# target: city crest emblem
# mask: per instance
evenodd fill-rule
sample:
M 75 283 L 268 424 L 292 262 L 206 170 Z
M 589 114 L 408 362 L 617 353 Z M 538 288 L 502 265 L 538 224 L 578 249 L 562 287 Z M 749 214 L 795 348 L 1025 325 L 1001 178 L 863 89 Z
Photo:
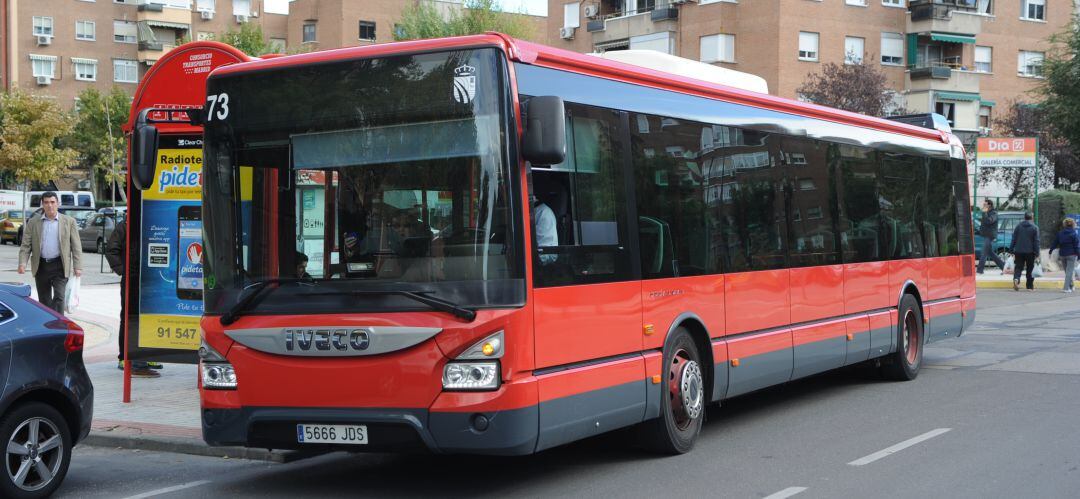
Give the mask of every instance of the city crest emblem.
M 458 67 L 454 71 L 453 95 L 456 102 L 463 104 L 467 104 L 471 103 L 475 96 L 476 88 L 475 68 L 466 64 Z

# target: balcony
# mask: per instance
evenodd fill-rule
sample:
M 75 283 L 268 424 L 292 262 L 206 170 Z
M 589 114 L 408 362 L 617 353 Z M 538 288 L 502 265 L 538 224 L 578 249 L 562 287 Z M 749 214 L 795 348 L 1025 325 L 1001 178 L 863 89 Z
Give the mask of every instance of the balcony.
M 152 21 L 173 24 L 191 25 L 192 10 L 164 7 L 160 4 L 146 3 L 138 5 L 138 9 L 135 21 Z
M 933 2 L 912 0 L 909 4 L 910 16 L 907 23 L 907 33 L 916 33 L 935 32 L 974 35 L 981 33 L 981 26 L 984 15 L 979 13 L 974 0 L 949 0 Z
M 678 31 L 678 9 L 674 7 L 662 7 L 664 8 L 615 13 L 590 19 L 586 27 L 587 31 L 592 33 L 592 41 L 594 45 L 602 45 L 609 42 L 620 40 L 626 40 L 633 37 L 657 33 Z
M 158 42 L 148 42 L 144 41 L 138 43 L 137 61 L 145 63 L 152 64 L 177 46 L 173 44 L 166 44 Z
M 909 70 L 907 76 L 907 90 L 911 92 L 929 91 L 929 90 L 978 94 L 980 90 L 979 73 L 949 67 L 941 65 L 928 65 L 921 67 L 914 67 Z

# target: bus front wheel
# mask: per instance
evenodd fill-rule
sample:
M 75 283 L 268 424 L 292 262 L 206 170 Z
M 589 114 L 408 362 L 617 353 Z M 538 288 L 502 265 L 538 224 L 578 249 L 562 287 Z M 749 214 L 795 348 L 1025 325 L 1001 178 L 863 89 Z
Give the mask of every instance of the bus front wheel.
M 691 450 L 697 437 L 701 430 L 706 404 L 704 370 L 701 364 L 701 357 L 696 344 L 688 331 L 680 327 L 673 332 L 664 350 L 660 402 L 660 416 L 642 424 L 642 440 L 647 447 L 658 452 L 668 454 L 682 454 Z
M 897 349 L 882 366 L 882 372 L 886 378 L 901 381 L 914 380 L 917 376 L 920 369 L 923 355 L 924 335 L 925 331 L 922 311 L 915 297 L 906 293 L 901 300 L 898 309 Z

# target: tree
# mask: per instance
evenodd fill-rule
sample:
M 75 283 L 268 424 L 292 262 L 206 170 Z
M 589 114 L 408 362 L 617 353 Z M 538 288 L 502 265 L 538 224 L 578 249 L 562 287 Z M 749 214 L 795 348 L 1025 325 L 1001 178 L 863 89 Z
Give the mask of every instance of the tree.
M 77 162 L 78 156 L 74 150 L 59 145 L 60 139 L 71 132 L 74 122 L 72 117 L 60 109 L 55 100 L 28 94 L 16 89 L 0 97 L 0 107 L 3 111 L 0 135 L 0 171 L 12 174 L 17 182 L 46 182 L 60 177 L 68 171 L 69 167 Z
M 848 111 L 879 117 L 896 114 L 903 114 L 904 111 L 895 105 L 893 100 L 895 93 L 888 84 L 887 76 L 874 65 L 864 62 L 875 58 L 868 56 L 858 63 L 847 63 L 843 64 L 829 63 L 822 65 L 820 73 L 809 73 L 805 81 L 796 91 L 800 97 L 813 103 Z
M 1080 58 L 1075 57 L 1080 51 L 1080 17 L 1075 15 L 1064 31 L 1050 37 L 1051 50 L 1046 53 L 1041 69 L 1043 80 L 1036 92 L 1043 100 L 1038 106 L 1046 127 L 1054 131 L 1053 135 L 1063 144 L 1053 151 L 1057 157 L 1053 159 L 1053 184 L 1067 189 L 1080 181 L 1080 164 L 1076 160 L 1076 154 L 1070 144 L 1080 145 Z
M 1060 135 L 1049 121 L 1048 114 L 1043 106 L 1017 101 L 1009 101 L 1006 106 L 1004 113 L 992 122 L 994 136 L 1007 137 L 1037 137 L 1039 144 L 1039 153 L 1038 158 L 1040 182 L 1043 189 L 1053 188 L 1054 173 L 1060 164 L 1064 168 L 1077 168 L 1078 160 L 1069 141 Z M 1011 190 L 1005 204 L 1017 199 L 1034 197 L 1035 176 L 1029 169 L 1015 168 L 981 168 L 978 173 L 980 187 L 996 181 L 1007 186 Z
M 121 127 L 127 121 L 131 103 L 131 97 L 118 87 L 114 86 L 108 94 L 103 94 L 96 89 L 91 88 L 81 92 L 75 114 L 76 121 L 71 133 L 62 142 L 80 152 L 79 164 L 92 172 L 91 178 L 97 195 L 104 194 L 106 188 L 110 189 L 117 185 L 124 186 L 125 179 L 119 172 L 124 169 L 126 150 L 123 134 Z
M 241 23 L 239 32 L 230 29 L 223 34 L 220 41 L 236 48 L 250 56 L 256 57 L 275 52 L 274 47 L 268 42 L 263 33 L 261 26 L 255 23 Z
M 496 31 L 518 38 L 530 38 L 533 34 L 533 29 L 525 15 L 503 11 L 497 0 L 466 0 L 461 8 L 445 11 L 428 2 L 419 2 L 403 10 L 402 17 L 396 26 L 394 36 L 395 40 L 407 40 L 478 34 L 490 31 Z

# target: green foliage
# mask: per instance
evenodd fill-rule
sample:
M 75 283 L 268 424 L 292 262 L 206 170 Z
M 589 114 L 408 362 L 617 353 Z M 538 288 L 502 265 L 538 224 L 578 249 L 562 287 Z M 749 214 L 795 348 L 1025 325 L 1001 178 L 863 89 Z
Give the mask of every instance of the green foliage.
M 127 121 L 132 98 L 119 87 L 114 86 L 108 94 L 104 94 L 93 88 L 85 89 L 79 96 L 79 103 L 74 112 L 75 124 L 71 133 L 62 142 L 79 152 L 79 164 L 83 167 L 92 170 L 97 185 L 111 185 L 115 182 L 122 186 L 126 180 L 119 172 L 124 169 L 126 149 L 121 127 Z
M 431 3 L 419 2 L 403 10 L 401 21 L 395 26 L 394 40 L 407 40 L 478 34 L 490 31 L 497 31 L 516 38 L 530 38 L 533 34 L 533 29 L 525 15 L 502 11 L 498 0 L 466 0 L 463 8 L 444 12 Z
M 240 31 L 235 31 L 230 29 L 222 35 L 219 41 L 232 46 L 240 50 L 246 54 L 255 57 L 260 56 L 274 52 L 273 48 L 264 35 L 260 24 L 246 22 L 240 25 Z
M 1080 18 L 1075 14 L 1064 31 L 1051 36 L 1050 41 L 1052 48 L 1046 54 L 1041 71 L 1044 78 L 1037 92 L 1043 99 L 1039 107 L 1049 128 L 1068 145 L 1068 154 L 1054 162 L 1054 185 L 1073 186 L 1080 181 L 1080 162 L 1072 145 L 1080 143 L 1080 59 L 1075 56 L 1080 53 Z
M 66 173 L 71 165 L 76 163 L 78 155 L 74 150 L 59 145 L 60 139 L 70 133 L 74 124 L 73 118 L 62 110 L 54 99 L 31 95 L 16 89 L 4 95 L 0 100 L 3 116 L 0 122 L 0 172 L 11 173 L 17 182 L 46 182 L 60 177 Z
M 796 89 L 797 94 L 812 103 L 852 112 L 878 117 L 897 114 L 904 114 L 904 110 L 893 108 L 893 93 L 886 75 L 877 65 L 869 63 L 875 58 L 870 54 L 857 64 L 824 63 L 820 73 L 809 73 L 801 86 Z

